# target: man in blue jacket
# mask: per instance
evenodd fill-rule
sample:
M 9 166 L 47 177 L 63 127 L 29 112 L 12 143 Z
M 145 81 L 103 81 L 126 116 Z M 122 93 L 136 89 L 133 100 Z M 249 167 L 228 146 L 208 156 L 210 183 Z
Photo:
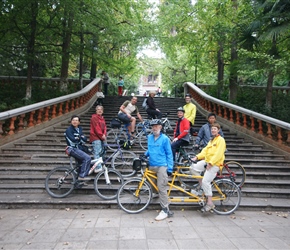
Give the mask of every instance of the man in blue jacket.
M 170 175 L 173 170 L 173 156 L 170 142 L 169 138 L 165 135 L 161 133 L 162 123 L 160 119 L 155 119 L 150 122 L 150 124 L 152 127 L 152 134 L 148 136 L 148 150 L 145 152 L 145 156 L 149 157 L 149 169 L 157 173 L 157 186 L 158 186 L 160 202 L 162 209 L 159 214 L 155 219 L 155 220 L 159 221 L 164 219 L 173 214 L 169 210 L 169 205 L 167 192 L 168 174 Z
M 202 147 L 202 148 L 206 146 L 211 139 L 212 137 L 211 128 L 212 124 L 216 122 L 216 114 L 214 113 L 209 113 L 208 118 L 208 122 L 201 127 L 196 138 L 194 147 L 197 148 L 200 146 Z M 222 131 L 222 129 L 219 130 L 219 135 L 223 137 L 224 137 L 224 135 Z

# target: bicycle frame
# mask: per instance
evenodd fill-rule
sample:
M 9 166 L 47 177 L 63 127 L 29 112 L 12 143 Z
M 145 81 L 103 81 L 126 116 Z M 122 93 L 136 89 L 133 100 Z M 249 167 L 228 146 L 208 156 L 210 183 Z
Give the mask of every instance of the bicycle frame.
M 175 181 L 178 176 L 198 179 L 202 179 L 203 177 L 204 176 L 199 176 L 184 174 L 179 173 L 179 168 L 189 169 L 189 167 L 179 166 L 177 166 L 177 170 L 172 174 L 172 180 L 166 184 L 170 187 L 169 188 L 168 193 L 169 201 L 174 202 L 190 202 L 203 204 L 206 203 L 206 196 L 204 196 L 200 197 L 187 191 L 183 188 L 174 184 Z M 139 186 L 137 192 L 136 190 L 135 196 L 138 196 L 142 186 L 146 180 L 147 181 L 148 181 L 154 189 L 158 192 L 158 188 L 154 181 L 155 180 L 157 180 L 157 176 L 155 172 L 150 170 L 146 168 Z M 220 189 L 216 184 L 214 180 L 213 179 L 213 184 L 218 192 L 220 196 L 213 196 L 212 199 L 214 201 L 218 201 L 225 200 L 226 196 L 224 195 Z M 170 194 L 172 190 L 177 190 L 189 196 L 187 197 L 170 197 Z

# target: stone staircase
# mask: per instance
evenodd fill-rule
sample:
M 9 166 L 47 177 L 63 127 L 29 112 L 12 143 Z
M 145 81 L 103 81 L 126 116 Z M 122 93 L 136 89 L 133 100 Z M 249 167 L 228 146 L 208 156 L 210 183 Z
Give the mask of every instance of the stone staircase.
M 69 158 L 64 154 L 65 142 L 63 133 L 70 123 L 69 119 L 53 126 L 37 132 L 19 140 L 1 147 L 0 162 L 0 208 L 20 208 L 24 207 L 39 208 L 64 208 L 68 207 L 89 208 L 101 207 L 106 208 L 117 207 L 116 200 L 108 201 L 103 200 L 96 195 L 93 188 L 93 177 L 90 185 L 78 190 L 74 190 L 71 195 L 63 199 L 55 199 L 50 197 L 46 192 L 44 188 L 44 181 L 48 172 L 55 167 L 69 164 Z M 238 136 L 236 132 L 222 125 L 227 145 L 226 161 L 232 160 L 240 162 L 246 170 L 247 176 L 246 182 L 242 189 L 242 201 L 239 209 L 260 209 L 289 210 L 290 206 L 290 162 L 285 155 L 277 154 L 273 150 L 265 148 L 261 143 Z M 161 111 L 170 112 L 169 119 L 174 125 L 176 120 L 176 109 L 184 104 L 184 100 L 179 98 L 155 98 L 155 102 Z M 119 107 L 128 98 L 108 97 L 104 99 L 104 114 L 108 127 L 112 118 L 116 117 Z M 85 134 L 89 137 L 89 125 L 91 116 L 95 111 L 94 105 L 85 113 L 81 115 L 81 125 L 83 126 Z M 207 120 L 199 112 L 196 118 L 195 126 L 198 130 Z M 144 152 L 137 143 L 132 149 L 137 155 Z M 147 117 L 141 106 L 143 98 L 139 96 L 138 106 L 143 117 Z M 172 205 L 171 207 L 198 206 L 184 203 Z M 158 207 L 158 203 L 154 201 L 150 207 L 153 208 Z

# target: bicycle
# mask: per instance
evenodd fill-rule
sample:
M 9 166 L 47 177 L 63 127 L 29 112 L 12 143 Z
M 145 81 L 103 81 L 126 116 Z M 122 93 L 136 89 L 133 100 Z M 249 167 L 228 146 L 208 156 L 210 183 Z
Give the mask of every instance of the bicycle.
M 118 191 L 117 196 L 117 201 L 120 208 L 125 212 L 133 214 L 138 213 L 146 209 L 149 205 L 152 199 L 153 189 L 158 193 L 158 188 L 155 183 L 157 179 L 156 173 L 154 171 L 150 171 L 147 167 L 141 178 L 136 177 L 126 181 L 123 184 Z M 229 179 L 216 179 L 212 181 L 212 189 L 213 193 L 212 200 L 215 206 L 212 210 L 217 214 L 222 215 L 227 215 L 232 213 L 239 207 L 241 199 L 241 192 L 239 187 Z M 189 169 L 189 166 L 182 166 L 181 164 L 177 166 L 172 174 L 172 178 L 167 185 L 169 186 L 168 193 L 169 200 L 171 203 L 177 202 L 196 203 L 201 206 L 205 206 L 207 199 L 205 195 L 203 194 L 199 196 L 188 191 L 184 187 L 175 185 L 176 178 L 181 176 L 185 177 L 190 175 L 182 174 L 180 173 L 180 169 L 184 168 Z M 175 197 L 170 195 L 173 190 L 176 190 L 186 195 L 182 197 Z M 141 159 L 139 164 L 134 162 L 133 166 L 137 172 L 141 169 Z M 191 176 L 189 177 L 198 179 L 203 178 L 202 176 Z
M 121 174 L 124 177 L 130 177 L 134 175 L 135 171 L 134 172 L 131 166 L 132 166 L 133 159 L 137 157 L 135 153 L 130 151 L 124 150 L 122 150 L 121 146 L 118 144 L 110 144 L 104 143 L 102 151 L 99 155 L 103 157 L 103 160 L 104 164 L 110 163 L 113 169 L 117 169 Z M 109 157 L 105 157 L 107 150 L 108 147 L 114 148 L 117 147 L 114 151 Z
M 167 113 L 161 115 L 164 116 L 161 118 L 162 124 L 162 129 L 163 133 L 167 134 L 168 133 L 173 132 L 174 129 L 173 128 L 169 119 L 168 118 L 168 114 L 169 116 L 170 112 L 165 112 Z M 149 114 L 146 120 L 144 120 L 143 125 L 148 129 L 150 129 L 150 122 L 153 118 Z M 138 123 L 136 126 L 136 131 L 139 132 L 140 132 L 139 129 L 143 127 L 141 126 L 139 127 L 138 125 L 142 123 Z
M 107 139 L 108 141 L 112 141 L 122 147 L 124 147 L 125 143 L 130 143 L 130 146 L 134 144 L 136 140 L 138 140 L 140 147 L 144 150 L 148 149 L 147 148 L 147 138 L 150 133 L 151 133 L 151 129 L 149 129 L 143 124 L 145 123 L 140 123 L 136 126 L 138 127 L 140 131 L 136 134 L 134 138 L 131 139 L 131 136 L 128 129 L 128 126 L 130 126 L 130 122 L 129 124 L 124 124 L 119 128 L 112 128 L 108 131 L 107 135 Z M 112 146 L 108 145 L 108 149 L 114 150 Z
M 45 188 L 48 194 L 54 198 L 63 198 L 71 194 L 74 189 L 82 188 L 82 187 L 87 184 L 83 181 L 79 181 L 78 177 L 80 166 L 77 162 L 73 163 L 73 157 L 70 157 L 70 166 L 65 166 L 57 167 L 50 171 L 47 176 L 45 180 Z M 108 169 L 103 162 L 102 158 L 91 160 L 91 165 L 97 164 L 102 164 L 102 171 L 99 172 L 94 179 L 94 189 L 97 195 L 102 198 L 106 200 L 110 200 L 115 199 L 117 195 L 117 191 L 124 181 L 122 176 L 120 172 L 114 169 Z
M 223 167 L 217 174 L 217 178 L 228 178 L 232 181 L 236 183 L 238 187 L 242 188 L 245 182 L 246 178 L 246 172 L 244 168 L 239 162 L 233 161 L 223 162 Z M 178 151 L 176 156 L 177 162 L 191 162 L 191 157 L 188 153 L 184 147 L 180 147 L 179 151 Z M 180 183 L 191 188 L 195 188 L 199 184 L 191 180 L 189 182 L 185 177 L 185 179 L 179 178 Z M 201 148 L 198 148 L 199 151 L 201 151 Z M 183 172 L 183 170 L 180 171 Z M 194 154 L 195 156 L 195 151 Z

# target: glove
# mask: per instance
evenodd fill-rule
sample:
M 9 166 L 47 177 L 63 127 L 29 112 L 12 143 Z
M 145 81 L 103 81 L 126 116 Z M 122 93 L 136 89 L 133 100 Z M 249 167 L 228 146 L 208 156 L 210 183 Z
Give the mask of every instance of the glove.
M 167 173 L 168 177 L 172 176 L 172 170 L 167 170 Z

